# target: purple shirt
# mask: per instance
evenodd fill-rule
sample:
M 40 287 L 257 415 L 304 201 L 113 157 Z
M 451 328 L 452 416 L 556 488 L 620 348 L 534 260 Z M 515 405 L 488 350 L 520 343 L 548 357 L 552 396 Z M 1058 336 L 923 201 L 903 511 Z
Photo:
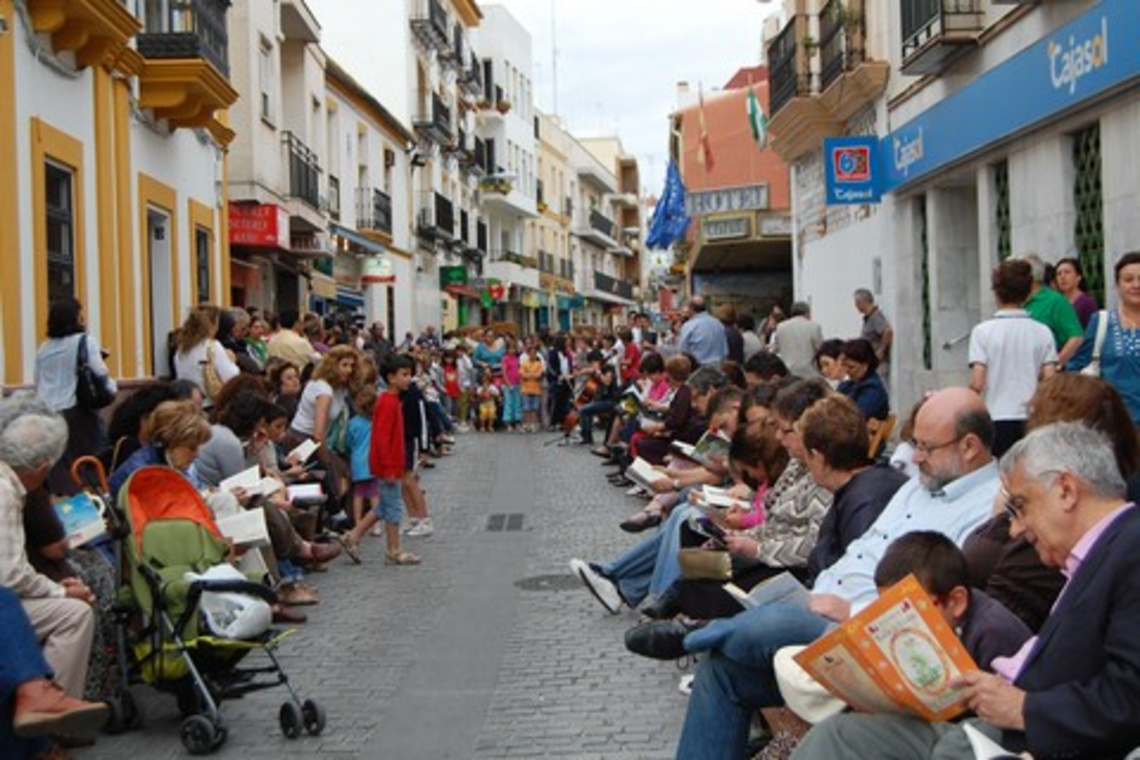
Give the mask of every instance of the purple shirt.
M 1083 535 L 1070 552 L 1061 571 L 1068 580 L 1058 596 L 1053 606 L 1054 611 L 1064 596 L 1068 583 L 1079 569 L 1090 549 L 1119 516 L 1132 507 L 1133 503 L 1126 503 L 1103 518 Z M 1008 658 L 1002 657 L 995 658 L 992 662 L 993 671 L 1007 681 L 1011 683 L 1015 682 L 1039 638 L 1035 635 L 1027 641 L 1016 654 Z
M 1090 294 L 1082 292 L 1072 303 L 1082 327 L 1086 329 L 1092 316 L 1099 310 L 1096 300 Z

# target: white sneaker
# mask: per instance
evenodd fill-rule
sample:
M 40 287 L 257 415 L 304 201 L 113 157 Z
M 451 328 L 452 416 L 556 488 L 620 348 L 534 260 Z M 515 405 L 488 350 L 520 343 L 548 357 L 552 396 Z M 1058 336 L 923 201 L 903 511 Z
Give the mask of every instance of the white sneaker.
M 384 533 L 384 528 L 382 524 L 377 524 L 370 530 L 369 535 L 373 537 L 383 537 Z
M 569 564 L 571 569 L 582 581 L 598 601 L 612 614 L 617 614 L 623 604 L 621 596 L 615 584 L 595 571 L 589 564 L 582 560 L 576 558 L 571 560 Z
M 681 675 L 678 687 L 680 693 L 686 696 L 690 696 L 692 691 L 692 683 L 696 675 L 692 674 Z
M 434 527 L 429 517 L 420 521 L 415 524 L 406 531 L 405 535 L 409 537 L 427 537 L 434 534 Z
M 645 494 L 646 490 L 643 486 L 639 485 L 633 485 L 630 489 L 626 491 L 626 495 L 633 496 L 641 496 Z
M 406 535 L 413 529 L 418 526 L 420 521 L 417 519 L 409 519 L 403 523 L 400 530 L 401 534 Z

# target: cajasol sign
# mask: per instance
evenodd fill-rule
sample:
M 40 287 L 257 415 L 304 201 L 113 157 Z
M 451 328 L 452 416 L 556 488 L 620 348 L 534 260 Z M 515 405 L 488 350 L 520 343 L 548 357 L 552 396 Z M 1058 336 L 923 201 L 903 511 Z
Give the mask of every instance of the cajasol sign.
M 1140 75 L 1140 45 L 1135 44 L 1136 31 L 1140 29 L 1140 0 L 1103 0 L 1075 19 L 1065 24 L 887 135 L 880 143 L 887 192 L 965 158 L 993 144 L 1134 82 Z
M 826 204 L 831 205 L 879 203 L 881 196 L 881 167 L 879 138 L 873 136 L 829 138 L 824 140 L 824 154 L 826 189 Z

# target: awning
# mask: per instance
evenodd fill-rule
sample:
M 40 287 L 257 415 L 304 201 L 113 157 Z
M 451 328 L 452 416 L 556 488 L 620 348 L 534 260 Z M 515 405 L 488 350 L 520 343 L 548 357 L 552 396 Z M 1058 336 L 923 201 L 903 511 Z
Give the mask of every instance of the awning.
M 364 308 L 364 302 L 363 294 L 356 290 L 338 286 L 336 292 L 336 303 L 353 308 Z
M 607 304 L 626 306 L 634 306 L 635 302 L 631 300 L 620 297 L 604 291 L 594 289 L 587 291 L 585 295 L 592 300 Z
M 445 292 L 449 293 L 456 296 L 479 300 L 481 297 L 480 291 L 476 288 L 466 285 L 448 285 L 444 287 Z
M 344 227 L 338 224 L 330 222 L 328 226 L 330 233 L 343 238 L 358 246 L 371 254 L 380 255 L 387 253 L 387 249 L 381 244 L 349 228 Z

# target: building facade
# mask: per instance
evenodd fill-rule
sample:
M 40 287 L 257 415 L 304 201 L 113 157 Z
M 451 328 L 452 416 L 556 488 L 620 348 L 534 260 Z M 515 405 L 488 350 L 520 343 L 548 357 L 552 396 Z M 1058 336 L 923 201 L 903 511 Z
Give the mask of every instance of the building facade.
M 229 288 L 226 201 L 227 146 L 233 138 L 226 112 L 239 96 L 230 83 L 226 41 L 228 1 L 204 0 L 190 4 L 154 3 L 126 5 L 115 0 L 87 0 L 65 3 L 0 1 L 0 17 L 7 23 L 0 37 L 0 159 L 8 169 L 3 174 L 3 192 L 9 199 L 0 222 L 0 247 L 4 252 L 4 277 L 0 287 L 0 378 L 10 387 L 32 382 L 36 347 L 45 336 L 48 305 L 53 298 L 76 296 L 85 307 L 88 326 L 110 353 L 108 364 L 115 377 L 131 379 L 166 371 L 166 336 L 193 303 L 222 299 Z
M 576 274 L 571 249 L 571 219 L 573 204 L 569 192 L 572 171 L 568 160 L 575 139 L 561 125 L 557 117 L 539 113 L 536 118 L 538 136 L 536 140 L 536 210 L 539 215 L 528 223 L 527 247 L 534 251 L 538 261 L 541 294 L 535 327 L 561 331 L 569 330 L 572 324 L 571 311 L 584 309 L 584 302 L 575 289 Z

